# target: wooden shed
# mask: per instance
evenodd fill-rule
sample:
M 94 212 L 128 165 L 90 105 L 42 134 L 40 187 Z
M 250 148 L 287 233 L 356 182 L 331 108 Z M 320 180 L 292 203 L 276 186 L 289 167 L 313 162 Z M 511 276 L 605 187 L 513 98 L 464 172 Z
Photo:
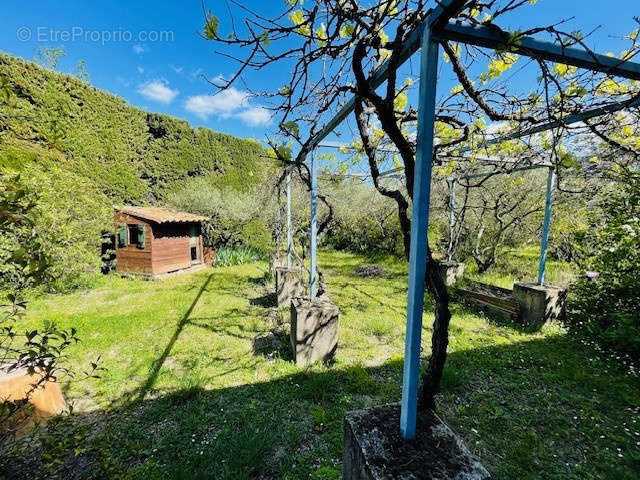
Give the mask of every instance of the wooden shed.
M 207 218 L 189 213 L 154 207 L 116 207 L 114 219 L 116 235 L 116 272 L 136 274 L 154 277 L 160 275 L 192 268 L 200 268 L 208 263 L 202 241 L 202 223 Z

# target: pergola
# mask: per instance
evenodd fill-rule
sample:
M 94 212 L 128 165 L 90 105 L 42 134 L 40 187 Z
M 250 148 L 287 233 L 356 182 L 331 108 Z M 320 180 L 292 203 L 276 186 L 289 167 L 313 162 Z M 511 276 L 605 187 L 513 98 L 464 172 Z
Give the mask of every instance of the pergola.
M 485 172 L 466 175 L 458 177 L 452 177 L 449 181 L 450 187 L 449 214 L 450 242 L 453 243 L 453 230 L 455 226 L 455 201 L 456 183 L 463 179 L 484 178 L 492 176 L 496 174 L 508 174 L 513 172 L 530 170 L 542 168 L 548 168 L 548 173 L 546 191 L 546 195 L 542 233 L 541 240 L 538 273 L 537 281 L 538 285 L 543 285 L 545 276 L 548 240 L 549 240 L 555 180 L 555 167 L 551 164 L 534 164 L 532 165 L 512 168 L 505 171 L 493 172 Z M 449 261 L 453 260 L 450 251 Z
M 438 5 L 430 11 L 425 21 L 409 35 L 402 47 L 398 67 L 403 64 L 417 51 L 421 49 L 418 116 L 410 248 L 406 333 L 400 428 L 403 439 L 412 440 L 416 434 L 417 404 L 420 368 L 420 352 L 427 251 L 427 245 L 434 138 L 438 58 L 441 41 L 448 40 L 484 48 L 497 49 L 507 44 L 510 33 L 459 21 L 450 21 L 465 8 L 467 0 L 439 0 Z M 513 53 L 582 68 L 628 79 L 640 80 L 640 63 L 634 63 L 572 47 L 568 47 L 524 36 L 518 38 L 518 43 L 508 46 Z M 318 180 L 317 163 L 313 151 L 354 110 L 355 98 L 351 98 L 309 143 L 310 197 L 310 296 L 312 300 L 317 296 L 317 206 Z M 627 100 L 604 105 L 529 128 L 493 137 L 485 142 L 486 146 L 520 138 L 640 105 L 640 98 L 632 97 Z M 543 164 L 525 168 L 549 168 L 538 281 L 543 284 L 550 223 L 555 171 L 553 165 Z M 287 175 L 287 242 L 288 266 L 291 266 L 290 171 Z M 374 73 L 369 83 L 374 90 L 382 85 L 389 75 L 389 64 L 387 60 Z M 463 154 L 471 148 L 460 149 Z

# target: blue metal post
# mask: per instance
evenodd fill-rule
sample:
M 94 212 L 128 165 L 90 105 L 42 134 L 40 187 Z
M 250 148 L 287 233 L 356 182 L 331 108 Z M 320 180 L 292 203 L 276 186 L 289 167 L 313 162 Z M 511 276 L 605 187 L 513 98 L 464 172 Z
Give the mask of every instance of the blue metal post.
M 314 301 L 317 291 L 317 164 L 313 151 L 310 156 L 311 188 L 311 210 L 310 233 L 310 299 Z
M 555 171 L 554 167 L 550 167 L 548 177 L 546 194 L 545 211 L 541 242 L 541 249 L 538 274 L 538 285 L 544 285 L 545 275 L 548 243 L 550 231 L 553 199 L 554 194 L 555 176 Z
M 427 248 L 427 242 L 434 133 L 437 69 L 439 45 L 431 37 L 430 28 L 425 28 L 421 41 L 421 58 L 416 160 L 413 193 L 412 220 L 409 268 L 409 279 L 408 298 L 401 413 L 401 434 L 405 440 L 415 440 L 416 431 L 417 401 L 420 371 L 420 354 Z
M 292 236 L 291 213 L 291 171 L 289 170 L 286 177 L 286 198 L 287 220 L 287 268 L 291 268 L 292 264 Z
M 450 187 L 449 217 L 449 229 L 450 227 L 449 236 L 449 247 L 448 260 L 452 262 L 453 254 L 454 235 L 455 221 L 455 200 L 456 186 L 456 182 L 455 178 L 451 180 Z

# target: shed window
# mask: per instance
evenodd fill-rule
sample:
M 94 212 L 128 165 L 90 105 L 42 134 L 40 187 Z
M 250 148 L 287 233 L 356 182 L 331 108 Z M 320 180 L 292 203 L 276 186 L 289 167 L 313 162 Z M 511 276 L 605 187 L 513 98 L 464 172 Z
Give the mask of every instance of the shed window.
M 129 245 L 134 245 L 141 249 L 145 249 L 145 225 L 141 224 L 135 224 L 133 225 L 128 225 L 128 235 Z
M 127 246 L 127 227 L 123 224 L 118 230 L 117 234 L 117 238 L 118 248 L 123 248 Z

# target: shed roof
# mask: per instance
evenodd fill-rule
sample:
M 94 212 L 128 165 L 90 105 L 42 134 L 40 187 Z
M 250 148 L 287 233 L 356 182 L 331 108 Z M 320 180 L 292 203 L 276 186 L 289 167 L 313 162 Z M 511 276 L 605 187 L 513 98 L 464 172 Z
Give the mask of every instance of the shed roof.
M 117 211 L 140 218 L 158 223 L 183 223 L 202 222 L 207 220 L 207 217 L 193 214 L 186 212 L 181 212 L 170 209 L 155 207 L 145 207 L 125 206 L 123 207 L 115 207 Z

